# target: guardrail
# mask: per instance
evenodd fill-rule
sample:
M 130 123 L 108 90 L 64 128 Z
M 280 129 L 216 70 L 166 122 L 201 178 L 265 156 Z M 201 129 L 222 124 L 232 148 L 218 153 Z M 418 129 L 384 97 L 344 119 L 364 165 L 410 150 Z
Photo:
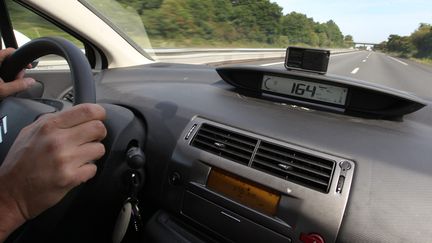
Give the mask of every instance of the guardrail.
M 279 59 L 283 59 L 285 56 L 286 49 L 274 48 L 213 48 L 209 49 L 199 48 L 184 48 L 166 49 L 161 48 L 157 49 L 153 49 L 152 54 L 154 52 L 156 61 L 161 62 L 192 64 L 197 64 L 220 65 L 255 61 Z M 63 58 L 57 56 L 49 55 L 49 56 L 41 58 L 37 69 L 51 70 L 68 69 L 68 66 L 66 62 Z M 354 49 L 328 49 L 333 53 L 338 53 L 358 51 Z
M 284 48 L 156 48 L 151 51 L 155 53 L 158 55 L 177 55 L 195 53 L 216 53 L 225 52 L 223 53 L 232 52 L 238 53 L 245 52 L 284 52 L 287 50 Z M 355 49 L 341 49 L 329 48 L 331 49 L 325 48 L 329 50 L 334 53 L 345 52 L 355 51 Z
M 272 48 L 241 48 L 227 49 L 223 48 L 211 49 L 187 48 L 189 49 L 155 49 L 154 51 L 156 55 L 156 61 L 164 62 L 194 64 L 199 64 L 220 65 L 238 63 L 253 61 L 257 61 L 277 59 L 283 59 L 285 56 L 286 49 Z M 333 53 L 340 53 L 356 51 L 355 49 L 328 49 Z

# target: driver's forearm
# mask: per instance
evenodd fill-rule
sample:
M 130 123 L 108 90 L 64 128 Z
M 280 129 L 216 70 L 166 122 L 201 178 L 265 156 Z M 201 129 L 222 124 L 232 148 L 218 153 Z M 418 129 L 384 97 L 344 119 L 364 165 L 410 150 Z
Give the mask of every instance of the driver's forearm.
M 12 199 L 4 186 L 0 177 L 0 242 L 5 241 L 8 236 L 21 225 L 25 222 L 25 220 L 20 211 L 16 202 Z

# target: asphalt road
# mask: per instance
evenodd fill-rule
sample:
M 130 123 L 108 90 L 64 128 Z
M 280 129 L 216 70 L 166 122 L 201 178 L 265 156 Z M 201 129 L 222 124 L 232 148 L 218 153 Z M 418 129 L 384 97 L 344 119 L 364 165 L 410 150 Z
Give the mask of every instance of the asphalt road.
M 420 97 L 427 99 L 432 100 L 432 66 L 420 64 L 409 60 L 391 57 L 383 53 L 364 51 L 355 52 L 335 54 L 331 56 L 329 64 L 328 73 L 344 76 L 376 83 L 397 89 L 413 93 Z M 283 65 L 283 59 L 278 60 L 243 63 L 249 65 L 269 66 L 268 67 L 285 69 Z

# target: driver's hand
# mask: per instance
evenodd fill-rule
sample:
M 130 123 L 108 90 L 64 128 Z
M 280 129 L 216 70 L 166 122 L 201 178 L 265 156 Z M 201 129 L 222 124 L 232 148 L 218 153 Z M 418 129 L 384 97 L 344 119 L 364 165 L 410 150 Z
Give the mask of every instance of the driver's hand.
M 16 80 L 9 82 L 4 82 L 0 77 L 0 99 L 6 98 L 6 97 L 21 91 L 25 90 L 31 86 L 35 83 L 34 79 L 28 77 L 24 78 L 24 74 L 25 74 L 24 70 L 23 70 L 17 75 Z M 12 54 L 15 50 L 14 48 L 5 48 L 7 49 L 0 50 L 0 65 L 2 64 L 5 59 L 6 58 Z
M 6 214 L 2 214 L 3 221 L 5 217 L 14 222 L 16 228 L 27 220 L 35 217 L 45 210 L 59 202 L 69 190 L 93 177 L 96 172 L 96 165 L 92 163 L 104 155 L 105 149 L 101 141 L 106 136 L 107 130 L 102 122 L 106 115 L 104 108 L 95 104 L 81 104 L 64 111 L 43 116 L 29 126 L 23 128 L 9 151 L 0 169 L 0 207 L 7 205 L 9 209 Z M 16 229 L 4 229 L 0 227 L 0 231 L 12 231 Z

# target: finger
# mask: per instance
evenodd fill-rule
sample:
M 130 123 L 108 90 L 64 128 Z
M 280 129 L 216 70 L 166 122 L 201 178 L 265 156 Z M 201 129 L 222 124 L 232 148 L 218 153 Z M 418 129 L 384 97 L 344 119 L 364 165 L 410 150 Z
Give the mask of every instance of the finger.
M 11 82 L 4 83 L 6 82 L 1 83 L 0 88 L 0 98 L 4 98 L 8 96 L 24 90 L 25 90 L 31 86 L 36 82 L 34 79 L 30 78 L 21 78 L 23 79 L 18 79 Z
M 76 186 L 80 184 L 85 182 L 94 177 L 97 171 L 97 167 L 95 164 L 89 163 L 87 163 L 82 166 L 76 169 L 75 172 L 74 183 L 73 181 L 74 186 Z
M 59 128 L 69 128 L 93 120 L 104 120 L 106 115 L 105 110 L 102 106 L 95 104 L 80 104 L 69 109 L 61 112 L 57 114 L 55 118 Z
M 20 79 L 24 78 L 25 74 L 25 69 L 22 70 L 17 74 L 16 79 Z
M 65 130 L 67 133 L 67 137 L 68 141 L 75 145 L 82 145 L 86 143 L 97 141 L 101 141 L 106 136 L 107 132 L 107 131 L 103 123 L 99 120 L 94 120 L 87 122 Z
M 14 48 L 7 48 L 5 49 L 0 51 L 0 63 L 2 63 L 6 58 L 12 54 L 15 50 Z
M 106 152 L 105 147 L 102 143 L 98 142 L 90 142 L 92 143 L 87 143 L 80 146 L 78 146 L 73 150 L 71 151 L 70 160 L 70 164 L 71 168 L 75 169 L 82 166 L 87 163 L 90 162 L 96 161 L 102 157 L 105 153 Z

